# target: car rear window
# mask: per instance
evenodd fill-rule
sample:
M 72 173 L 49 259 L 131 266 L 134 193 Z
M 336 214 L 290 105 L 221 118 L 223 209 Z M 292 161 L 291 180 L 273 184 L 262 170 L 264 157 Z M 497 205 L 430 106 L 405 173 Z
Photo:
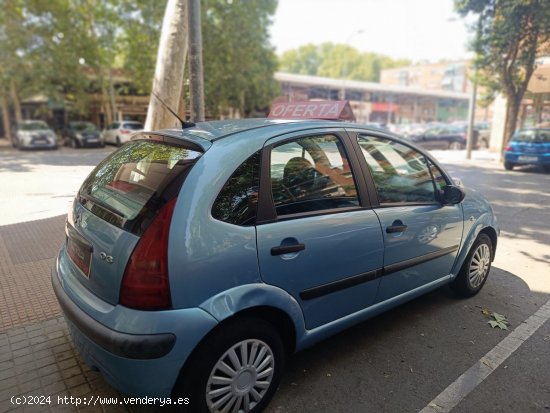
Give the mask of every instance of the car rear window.
M 525 131 L 520 131 L 516 133 L 513 137 L 512 141 L 527 142 L 539 142 L 550 143 L 550 130 L 523 130 Z
M 79 201 L 89 210 L 112 224 L 140 235 L 159 209 L 171 199 L 177 195 L 185 177 L 191 168 L 202 153 L 185 148 L 147 140 L 132 141 L 112 154 L 96 167 L 84 183 L 79 192 Z
M 143 125 L 139 123 L 124 123 L 122 127 L 126 129 L 135 130 L 141 130 L 143 129 Z

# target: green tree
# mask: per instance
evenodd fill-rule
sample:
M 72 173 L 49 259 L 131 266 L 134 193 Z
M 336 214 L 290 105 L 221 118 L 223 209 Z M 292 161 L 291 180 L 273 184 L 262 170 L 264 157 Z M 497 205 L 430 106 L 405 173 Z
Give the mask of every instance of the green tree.
M 247 116 L 256 110 L 267 107 L 278 91 L 273 75 L 277 67 L 277 59 L 269 40 L 268 28 L 277 5 L 277 0 L 204 0 L 202 4 L 203 46 L 203 57 L 206 107 L 212 117 L 216 117 L 224 107 L 238 109 L 241 115 Z
M 349 45 L 329 43 L 318 45 L 308 44 L 282 54 L 279 66 L 280 70 L 291 73 L 368 81 L 379 81 L 381 70 L 385 69 L 411 65 L 410 61 L 403 59 L 396 60 L 384 55 L 368 52 L 362 53 Z
M 504 94 L 507 99 L 507 104 L 505 134 L 505 142 L 509 140 L 516 128 L 519 109 L 531 77 L 536 67 L 536 59 L 541 47 L 550 41 L 550 2 L 546 0 L 455 0 L 455 9 L 463 15 L 470 13 L 478 15 L 479 23 L 476 29 L 476 35 L 471 47 L 476 53 L 474 64 L 478 70 L 478 79 L 481 85 L 486 88 L 488 95 L 492 96 L 499 92 Z

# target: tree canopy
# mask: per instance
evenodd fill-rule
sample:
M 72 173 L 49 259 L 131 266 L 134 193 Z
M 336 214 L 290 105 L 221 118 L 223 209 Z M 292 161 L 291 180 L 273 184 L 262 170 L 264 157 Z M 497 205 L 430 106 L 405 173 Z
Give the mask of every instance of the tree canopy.
M 17 112 L 18 100 L 37 95 L 47 96 L 52 101 L 70 103 L 71 110 L 82 114 L 87 112 L 89 92 L 102 96 L 104 109 L 109 109 L 109 95 L 124 92 L 124 84 L 121 89 L 113 89 L 113 69 L 127 78 L 134 92 L 145 94 L 150 92 L 157 54 L 160 32 L 166 1 L 136 0 L 4 0 L 0 13 L 0 97 Z M 207 109 L 211 115 L 217 116 L 221 108 L 232 107 L 245 114 L 266 106 L 277 93 L 277 84 L 272 78 L 277 66 L 276 55 L 269 43 L 268 28 L 277 5 L 277 0 L 202 0 L 204 77 Z
M 509 139 L 516 127 L 519 108 L 531 77 L 536 67 L 536 59 L 543 47 L 547 47 L 550 41 L 550 2 L 546 0 L 455 0 L 455 8 L 463 15 L 470 13 L 478 15 L 478 23 L 475 28 L 476 34 L 471 48 L 476 52 L 474 64 L 478 71 L 478 79 L 480 83 L 486 90 L 490 97 L 497 93 L 503 93 L 507 98 L 508 103 L 505 140 Z
M 396 60 L 384 55 L 367 52 L 362 53 L 349 45 L 329 43 L 318 45 L 308 44 L 282 54 L 279 67 L 281 71 L 292 73 L 368 81 L 379 81 L 381 70 L 391 68 L 411 65 L 410 60 L 402 59 Z

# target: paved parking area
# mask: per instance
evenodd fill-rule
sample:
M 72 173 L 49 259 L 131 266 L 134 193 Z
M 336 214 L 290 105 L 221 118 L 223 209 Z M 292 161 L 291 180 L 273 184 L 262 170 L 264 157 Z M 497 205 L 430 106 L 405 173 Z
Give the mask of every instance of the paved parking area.
M 387 412 L 419 411 L 507 336 L 509 332 L 490 329 L 482 312 L 483 307 L 507 315 L 513 330 L 546 303 L 550 295 L 550 250 L 550 218 L 546 209 L 550 196 L 540 189 L 550 186 L 550 175 L 531 171 L 505 173 L 495 162 L 494 155 L 477 152 L 473 161 L 462 162 L 457 153 L 445 152 L 439 155 L 452 173 L 489 196 L 504 229 L 491 277 L 479 296 L 464 301 L 456 300 L 444 288 L 360 325 L 290 358 L 280 389 L 267 411 L 271 413 L 294 412 Z M 3 149 L 0 144 L 0 194 L 11 194 L 0 209 L 0 411 L 86 411 L 97 412 L 136 411 L 152 412 L 161 408 L 123 404 L 121 395 L 109 386 L 99 373 L 90 370 L 75 352 L 50 285 L 50 268 L 63 239 L 64 212 L 86 174 L 113 149 L 77 151 L 65 148 L 57 152 L 19 152 Z M 550 358 L 550 322 L 546 323 L 485 380 L 455 407 L 455 412 L 534 412 L 550 410 L 550 372 L 547 368 Z M 10 402 L 11 396 L 52 396 L 51 402 L 41 406 L 17 405 Z M 61 402 L 66 395 L 91 400 L 116 398 L 116 404 L 79 405 Z

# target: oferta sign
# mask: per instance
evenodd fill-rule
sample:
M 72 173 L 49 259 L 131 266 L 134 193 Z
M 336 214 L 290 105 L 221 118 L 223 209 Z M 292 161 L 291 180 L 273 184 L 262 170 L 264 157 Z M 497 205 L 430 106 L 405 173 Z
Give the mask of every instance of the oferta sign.
M 355 117 L 348 101 L 299 101 L 295 102 L 291 102 L 277 103 L 273 104 L 270 112 L 268 118 L 277 119 L 317 119 L 338 120 L 355 121 Z

